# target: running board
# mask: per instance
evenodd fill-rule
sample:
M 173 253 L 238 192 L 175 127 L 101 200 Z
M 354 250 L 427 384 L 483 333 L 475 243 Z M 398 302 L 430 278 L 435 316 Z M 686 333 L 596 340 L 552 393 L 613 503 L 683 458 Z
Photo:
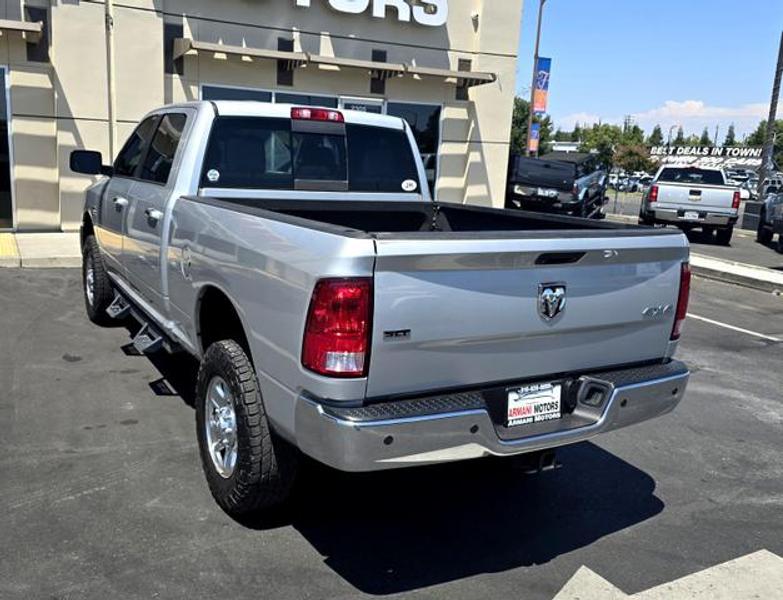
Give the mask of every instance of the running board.
M 147 323 L 145 323 L 136 335 L 132 342 L 135 349 L 141 354 L 147 354 L 155 352 L 161 349 L 164 341 L 163 336 L 159 334 Z
M 119 294 L 117 292 L 113 301 L 106 310 L 107 315 L 114 319 L 122 319 L 129 316 L 131 308 L 129 303 Z

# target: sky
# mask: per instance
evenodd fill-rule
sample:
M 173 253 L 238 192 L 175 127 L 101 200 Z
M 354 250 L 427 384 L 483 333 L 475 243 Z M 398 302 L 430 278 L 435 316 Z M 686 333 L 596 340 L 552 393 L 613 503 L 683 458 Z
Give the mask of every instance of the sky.
M 621 124 L 625 115 L 630 115 L 647 133 L 658 123 L 666 136 L 671 125 L 683 125 L 686 134 L 700 134 L 706 125 L 713 137 L 716 125 L 720 127 L 719 141 L 723 140 L 729 125 L 734 122 L 738 139 L 757 128 L 758 122 L 767 118 L 780 37 L 783 30 L 783 0 L 547 0 L 544 7 L 540 55 L 553 59 L 549 93 L 549 110 L 556 127 L 570 131 L 576 123 L 610 122 Z M 517 93 L 529 99 L 538 5 L 538 0 L 525 0 L 517 73 Z M 778 118 L 783 118 L 781 102 Z

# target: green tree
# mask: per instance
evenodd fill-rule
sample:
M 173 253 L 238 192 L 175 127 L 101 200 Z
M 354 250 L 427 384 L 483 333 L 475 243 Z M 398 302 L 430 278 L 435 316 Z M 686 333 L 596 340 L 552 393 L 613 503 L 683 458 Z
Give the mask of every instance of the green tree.
M 650 160 L 648 148 L 643 144 L 623 144 L 616 147 L 614 154 L 614 164 L 622 168 L 627 172 L 640 171 L 651 171 L 653 166 Z
M 529 102 L 522 98 L 517 97 L 514 101 L 514 108 L 512 117 L 511 140 L 510 138 L 511 152 L 515 154 L 524 154 L 526 149 L 527 137 L 527 129 L 529 114 Z M 538 123 L 540 127 L 539 154 L 543 154 L 549 151 L 551 147 L 552 131 L 552 125 L 551 118 L 547 115 L 542 116 L 534 116 L 533 123 Z
M 597 153 L 601 161 L 609 166 L 614 163 L 614 150 L 616 146 L 620 144 L 623 134 L 622 130 L 619 126 L 608 124 L 595 124 L 589 129 L 584 129 L 580 147 L 580 151 Z
M 575 123 L 573 132 L 571 133 L 571 137 L 570 141 L 575 142 L 581 142 L 582 139 L 583 131 L 579 123 Z
M 775 124 L 775 140 L 773 148 L 773 159 L 779 166 L 783 164 L 783 120 L 777 120 Z M 763 146 L 766 140 L 767 122 L 762 120 L 759 124 L 756 130 L 748 136 L 745 142 L 747 146 Z
M 664 140 L 662 130 L 660 125 L 656 124 L 647 140 L 647 144 L 650 146 L 661 146 L 664 144 Z
M 684 131 L 682 126 L 679 126 L 677 132 L 676 136 L 673 142 L 673 145 L 677 146 L 681 146 L 685 144 L 685 140 Z
M 700 137 L 695 134 L 691 134 L 684 139 L 683 145 L 690 147 L 695 147 L 701 145 L 700 141 Z
M 713 146 L 713 141 L 710 137 L 709 132 L 707 127 L 705 127 L 698 141 L 698 145 L 703 146 Z
M 729 126 L 724 142 L 724 146 L 732 146 L 736 145 L 736 140 L 735 127 L 733 123 Z
M 627 127 L 623 132 L 622 139 L 622 143 L 626 145 L 640 145 L 644 143 L 644 131 L 637 125 L 634 124 Z

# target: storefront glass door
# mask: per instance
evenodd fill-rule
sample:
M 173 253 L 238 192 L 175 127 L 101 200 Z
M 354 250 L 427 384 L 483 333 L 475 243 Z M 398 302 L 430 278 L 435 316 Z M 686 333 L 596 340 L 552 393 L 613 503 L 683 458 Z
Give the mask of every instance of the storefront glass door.
M 7 69 L 0 66 L 0 229 L 13 229 L 13 206 L 11 172 L 11 157 L 9 139 L 9 108 L 7 84 Z

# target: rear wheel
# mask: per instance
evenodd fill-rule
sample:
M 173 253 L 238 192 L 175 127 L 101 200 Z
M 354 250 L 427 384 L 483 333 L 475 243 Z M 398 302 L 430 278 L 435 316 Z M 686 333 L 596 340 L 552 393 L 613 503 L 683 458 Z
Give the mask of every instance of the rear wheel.
M 112 320 L 105 311 L 113 301 L 114 293 L 112 287 L 99 246 L 95 237 L 91 235 L 86 238 L 83 248 L 83 262 L 82 266 L 83 282 L 83 292 L 86 311 L 89 319 L 94 323 L 101 325 L 109 325 Z
M 733 227 L 728 227 L 723 229 L 718 229 L 716 233 L 716 240 L 718 244 L 728 246 L 730 243 L 733 233 Z
M 211 493 L 221 508 L 231 515 L 239 516 L 272 508 L 283 503 L 289 495 L 296 475 L 298 460 L 297 450 L 280 438 L 270 429 L 256 375 L 250 360 L 241 345 L 231 339 L 213 343 L 207 350 L 202 360 L 198 375 L 196 395 L 196 413 L 197 433 L 202 464 Z
M 765 226 L 765 213 L 762 211 L 759 216 L 759 222 L 757 230 L 757 241 L 762 244 L 767 245 L 771 243 L 774 235 L 772 231 Z

